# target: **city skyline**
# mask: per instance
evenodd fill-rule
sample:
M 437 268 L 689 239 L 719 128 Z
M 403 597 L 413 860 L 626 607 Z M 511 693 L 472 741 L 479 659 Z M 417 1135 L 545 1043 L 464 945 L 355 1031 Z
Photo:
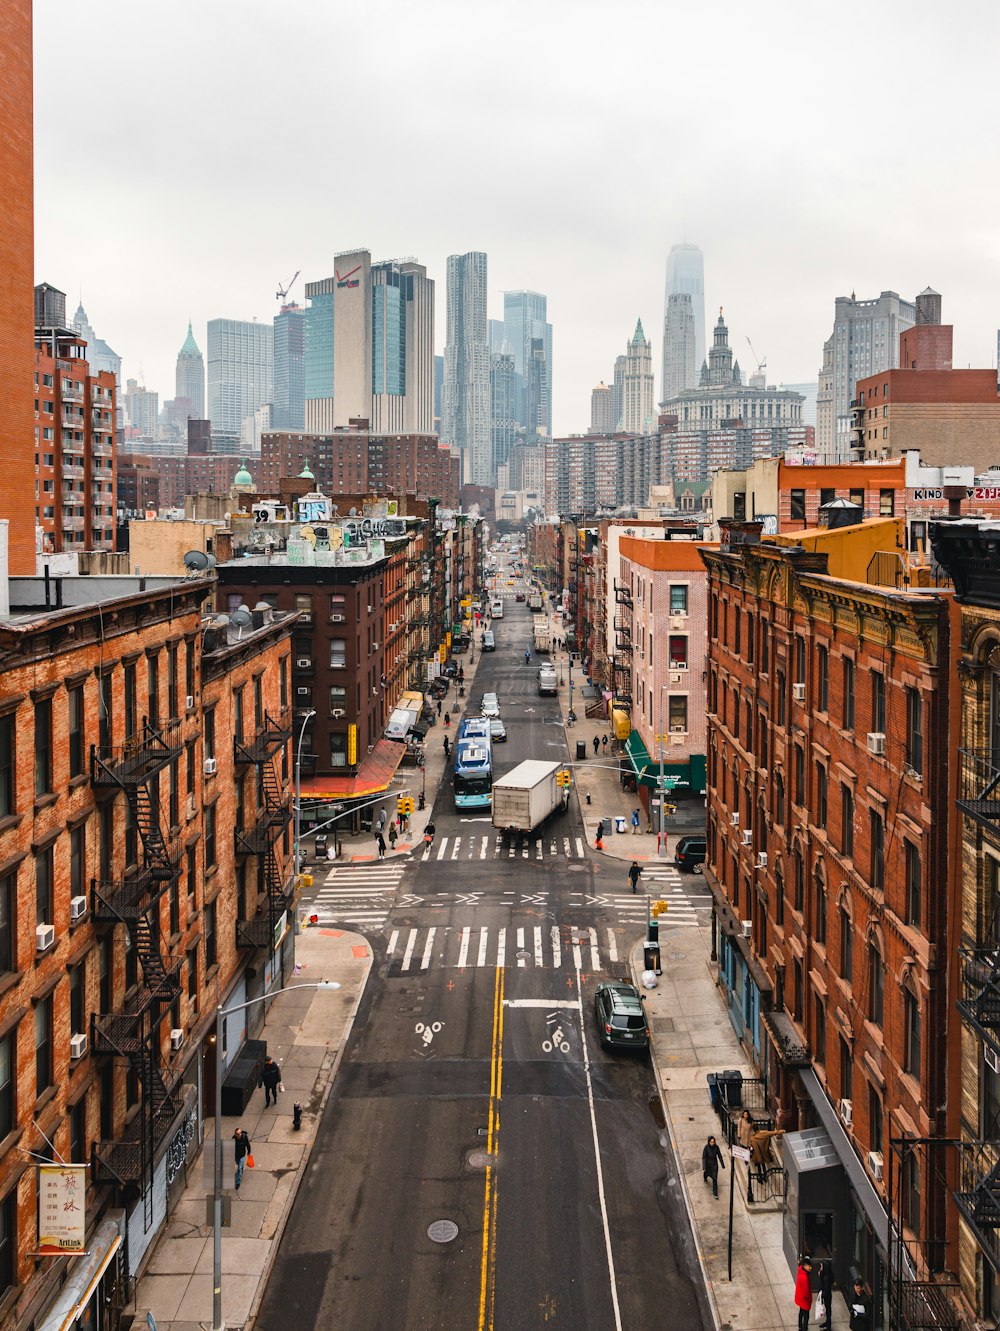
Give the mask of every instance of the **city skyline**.
M 664 264 L 674 243 L 696 243 L 706 258 L 706 310 L 724 306 L 741 335 L 740 360 L 749 365 L 748 335 L 777 383 L 816 380 L 837 296 L 891 289 L 910 296 L 930 283 L 947 294 L 957 366 L 995 364 L 999 249 L 990 238 L 996 186 L 973 167 L 976 157 L 968 127 L 989 117 L 987 53 L 1000 19 L 980 5 L 976 44 L 959 52 L 959 30 L 936 36 L 938 95 L 934 129 L 904 138 L 888 128 L 881 162 L 866 166 L 849 152 L 831 162 L 816 151 L 834 104 L 843 141 L 871 141 L 851 32 L 855 14 L 873 45 L 886 44 L 901 72 L 925 60 L 930 12 L 898 26 L 890 15 L 848 6 L 847 23 L 815 42 L 796 11 L 775 6 L 775 22 L 744 32 L 739 52 L 720 52 L 709 83 L 692 68 L 677 71 L 677 93 L 635 128 L 627 90 L 655 72 L 655 42 L 629 68 L 608 56 L 586 3 L 570 44 L 556 13 L 533 14 L 536 50 L 553 83 L 554 135 L 520 135 L 482 106 L 456 122 L 452 109 L 491 77 L 511 80 L 509 106 L 534 80 L 512 57 L 513 33 L 492 34 L 473 78 L 447 5 L 431 3 L 398 94 L 423 108 L 413 158 L 383 170 L 392 116 L 386 107 L 367 122 L 365 142 L 345 140 L 315 104 L 320 90 L 303 87 L 294 122 L 269 103 L 245 104 L 247 127 L 225 181 L 225 201 L 241 215 L 239 228 L 217 225 L 214 209 L 191 210 L 191 191 L 222 199 L 218 163 L 203 129 L 222 113 L 221 90 L 232 74 L 247 89 L 272 83 L 271 51 L 315 49 L 336 36 L 334 17 L 312 9 L 284 14 L 250 2 L 234 32 L 231 6 L 182 7 L 203 35 L 193 50 L 183 21 L 122 25 L 118 8 L 98 1 L 92 22 L 70 37 L 54 9 L 36 10 L 36 281 L 51 277 L 84 302 L 93 325 L 124 359 L 124 373 L 169 397 L 178 342 L 191 316 L 199 345 L 205 346 L 207 320 L 219 312 L 269 323 L 280 307 L 273 294 L 296 271 L 319 276 L 330 271 L 332 218 L 338 235 L 363 239 L 378 258 L 417 253 L 438 285 L 436 353 L 443 349 L 446 256 L 478 249 L 490 254 L 489 314 L 501 317 L 503 290 L 544 290 L 555 332 L 553 434 L 586 428 L 591 390 L 614 360 L 621 334 L 640 313 L 660 369 Z M 88 88 L 94 122 L 117 126 L 124 158 L 133 149 L 161 162 L 185 142 L 184 179 L 151 172 L 148 183 L 119 171 L 104 179 L 63 154 L 58 92 L 85 63 L 114 65 L 116 79 Z M 746 119 L 768 144 L 731 165 L 733 135 L 708 113 L 716 87 L 731 106 L 750 98 Z M 135 55 L 138 36 L 152 43 L 165 67 L 188 68 L 193 93 L 181 101 L 160 98 Z M 363 39 L 369 23 L 351 22 L 354 59 L 343 73 L 345 98 L 357 95 L 378 78 L 380 48 Z M 626 141 L 632 190 L 594 195 L 590 182 L 594 153 Z M 263 191 L 250 159 L 280 153 L 282 180 L 309 182 L 310 209 L 289 213 L 286 188 Z M 463 189 L 446 210 L 436 206 L 442 180 L 428 164 L 453 132 L 463 161 Z M 806 50 L 812 71 L 790 117 L 787 86 L 748 74 Z M 672 143 L 671 188 L 665 191 L 647 166 L 664 140 Z M 676 40 L 695 42 L 703 24 L 694 13 L 675 16 Z M 878 178 L 878 207 L 859 212 L 856 191 Z M 572 225 L 523 223 L 527 195 L 535 218 L 572 217 Z M 138 303 L 125 273 L 143 270 L 145 299 Z M 496 182 L 506 170 L 519 185 L 497 200 Z M 71 188 L 81 202 L 72 215 L 56 204 Z M 314 171 L 317 152 L 333 162 L 323 179 Z M 589 66 L 603 71 L 598 81 L 578 77 Z M 305 304 L 301 277 L 289 297 Z M 396 7 L 383 3 L 379 11 L 391 23 Z M 726 206 L 717 183 L 726 168 Z

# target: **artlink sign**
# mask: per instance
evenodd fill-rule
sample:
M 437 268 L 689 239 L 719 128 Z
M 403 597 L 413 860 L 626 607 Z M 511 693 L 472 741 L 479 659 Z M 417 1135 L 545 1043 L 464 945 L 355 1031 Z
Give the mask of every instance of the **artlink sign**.
M 78 1254 L 85 1250 L 86 1224 L 85 1200 L 86 1186 L 85 1165 L 71 1165 L 62 1164 L 38 1166 L 38 1253 L 43 1255 Z

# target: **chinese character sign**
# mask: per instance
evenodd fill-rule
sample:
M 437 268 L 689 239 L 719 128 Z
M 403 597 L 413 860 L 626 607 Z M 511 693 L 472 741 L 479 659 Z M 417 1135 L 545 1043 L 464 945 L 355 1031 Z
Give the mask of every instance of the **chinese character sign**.
M 86 1222 L 85 1206 L 86 1184 L 86 1166 L 58 1165 L 38 1166 L 38 1252 L 47 1255 L 80 1253 L 84 1251 Z

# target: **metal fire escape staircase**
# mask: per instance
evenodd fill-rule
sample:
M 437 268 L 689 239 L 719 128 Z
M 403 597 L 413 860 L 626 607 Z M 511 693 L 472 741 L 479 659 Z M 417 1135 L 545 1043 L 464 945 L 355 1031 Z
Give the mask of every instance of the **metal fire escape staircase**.
M 631 614 L 633 603 L 629 588 L 615 583 L 614 588 L 616 611 L 613 626 L 615 637 L 615 648 L 611 663 L 611 689 L 615 700 L 631 708 L 632 700 L 632 672 L 631 659 L 633 651 Z
M 92 1016 L 92 1042 L 95 1055 L 125 1059 L 142 1087 L 139 1109 L 117 1140 L 94 1143 L 93 1164 L 95 1182 L 112 1182 L 125 1191 L 143 1193 L 147 1225 L 152 1221 L 152 1171 L 155 1152 L 177 1112 L 174 1081 L 161 1059 L 160 1025 L 165 1010 L 180 992 L 179 969 L 182 960 L 162 953 L 159 920 L 159 902 L 179 874 L 179 867 L 172 863 L 159 825 L 159 812 L 154 795 L 154 778 L 181 754 L 181 744 L 175 741 L 179 726 L 157 729 L 144 720 L 141 732 L 120 748 L 91 749 L 91 775 L 94 788 L 124 791 L 141 843 L 141 865 L 136 873 L 120 881 L 92 882 L 92 913 L 95 924 L 123 925 L 142 972 L 138 983 L 129 990 L 119 1011 Z
M 278 754 L 291 738 L 291 730 L 265 712 L 263 724 L 249 746 L 234 738 L 234 760 L 238 767 L 256 767 L 258 774 L 258 803 L 256 819 L 251 826 L 237 828 L 235 832 L 235 851 L 238 856 L 256 856 L 258 871 L 257 909 L 252 917 L 236 919 L 237 947 L 273 950 L 278 925 L 283 913 L 290 908 L 292 883 L 284 881 L 275 848 L 276 843 L 289 823 L 291 811 L 284 798 L 274 765 Z

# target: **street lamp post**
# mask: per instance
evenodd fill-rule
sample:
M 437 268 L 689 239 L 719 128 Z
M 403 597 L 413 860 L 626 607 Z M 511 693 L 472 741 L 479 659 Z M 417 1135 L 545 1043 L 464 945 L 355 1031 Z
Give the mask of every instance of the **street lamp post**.
M 663 701 L 663 695 L 669 685 L 661 685 L 659 693 L 659 780 L 658 784 L 659 802 L 659 823 L 658 858 L 666 858 L 665 813 L 665 795 L 664 784 L 665 780 L 664 763 Z
M 295 767 L 295 804 L 294 835 L 294 871 L 296 879 L 301 871 L 300 854 L 301 814 L 301 756 L 305 730 L 308 723 L 316 714 L 315 709 L 310 709 L 303 716 L 297 745 Z
M 222 1146 L 221 1138 L 222 1128 L 221 1098 L 222 1094 L 221 1062 L 222 1022 L 227 1016 L 294 989 L 335 990 L 341 987 L 337 981 L 323 981 L 291 986 L 260 995 L 246 1002 L 229 1007 L 217 1006 L 215 1038 L 216 1060 L 214 1129 L 215 1133 L 214 1154 L 213 1258 L 213 1308 L 212 1331 L 224 1331 L 222 1312 Z

